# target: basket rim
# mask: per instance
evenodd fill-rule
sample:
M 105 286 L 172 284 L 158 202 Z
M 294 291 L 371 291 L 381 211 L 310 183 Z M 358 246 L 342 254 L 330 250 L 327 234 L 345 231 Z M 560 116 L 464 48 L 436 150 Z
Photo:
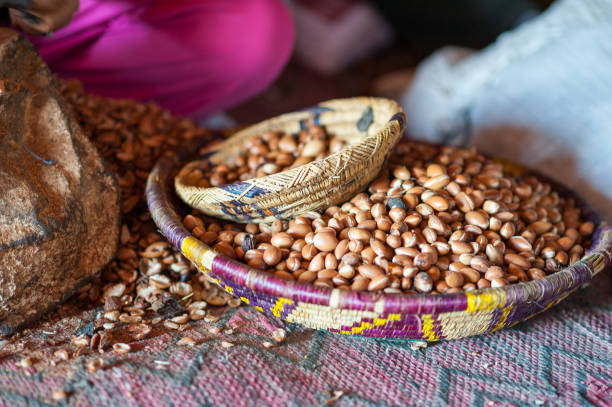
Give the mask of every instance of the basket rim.
M 544 304 L 549 300 L 564 296 L 588 281 L 595 275 L 612 264 L 612 227 L 606 222 L 582 199 L 575 193 L 546 176 L 517 164 L 513 165 L 549 183 L 560 194 L 574 198 L 577 205 L 583 212 L 585 218 L 596 225 L 591 246 L 580 261 L 542 279 L 502 287 L 447 294 L 410 294 L 342 290 L 282 279 L 268 272 L 250 268 L 245 264 L 221 255 L 192 235 L 184 226 L 177 212 L 178 198 L 172 193 L 173 177 L 193 149 L 194 143 L 193 139 L 188 147 L 166 152 L 157 162 L 147 179 L 146 196 L 152 218 L 164 236 L 193 262 L 202 267 L 198 260 L 206 256 L 211 262 L 210 272 L 214 275 L 263 294 L 301 302 L 347 310 L 372 311 L 383 314 L 395 313 L 432 314 L 444 312 L 489 310 L 504 306 L 510 306 L 522 303 Z M 193 252 L 206 253 L 198 259 Z M 204 145 L 211 140 L 201 140 L 199 144 Z M 185 241 L 193 250 L 185 250 Z
M 348 149 L 363 144 L 388 130 L 394 132 L 397 126 L 398 141 L 406 126 L 406 116 L 400 104 L 391 99 L 376 97 L 356 97 L 352 98 L 328 100 L 312 107 L 293 112 L 281 114 L 249 126 L 239 131 L 217 145 L 208 154 L 213 155 L 221 149 L 234 137 L 244 136 L 244 133 L 250 132 L 256 129 L 264 129 L 273 123 L 290 122 L 295 122 L 300 114 L 318 114 L 321 108 L 327 108 L 328 105 L 357 101 L 369 106 L 380 105 L 387 105 L 391 106 L 392 115 L 384 124 L 372 133 L 364 136 L 356 143 L 345 147 L 341 150 L 325 157 L 287 170 L 249 180 L 270 181 L 281 179 L 289 174 L 297 174 L 304 171 L 306 167 L 328 163 L 334 163 L 337 158 Z M 228 186 L 238 186 L 249 181 L 239 181 L 216 187 L 199 187 L 185 184 L 181 181 L 179 176 L 174 179 L 175 187 L 180 186 L 183 192 L 177 194 L 181 196 L 187 193 L 208 191 L 212 193 L 223 193 Z M 275 192 L 271 192 L 266 195 L 267 199 L 277 196 L 282 196 L 288 192 L 284 189 Z M 313 179 L 308 182 L 300 184 L 299 188 L 303 188 L 316 183 L 317 179 Z M 199 160 L 183 163 L 179 171 L 191 164 Z M 359 163 L 349 163 L 346 169 L 354 167 Z M 395 144 L 383 147 L 390 151 Z

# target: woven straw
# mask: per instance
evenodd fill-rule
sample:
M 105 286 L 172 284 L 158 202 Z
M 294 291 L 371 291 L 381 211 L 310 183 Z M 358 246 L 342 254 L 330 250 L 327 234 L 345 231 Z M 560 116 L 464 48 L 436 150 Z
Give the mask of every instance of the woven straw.
M 612 263 L 612 228 L 598 217 L 583 201 L 561 186 L 537 174 L 551 184 L 562 196 L 573 196 L 587 219 L 596 225 L 592 245 L 581 260 L 575 264 L 539 280 L 502 287 L 451 294 L 429 295 L 409 295 L 362 292 L 334 289 L 285 280 L 263 271 L 251 269 L 246 265 L 222 256 L 190 234 L 183 225 L 173 200 L 172 175 L 188 157 L 184 149 L 179 152 L 169 152 L 156 164 L 148 179 L 146 194 L 152 218 L 169 241 L 181 251 L 209 280 L 262 312 L 309 327 L 338 333 L 364 336 L 405 338 L 430 341 L 460 338 L 495 331 L 518 323 L 548 309 L 562 300 Z M 511 170 L 516 171 L 521 166 L 513 165 Z
M 238 222 L 272 222 L 275 218 L 289 219 L 308 211 L 322 209 L 345 201 L 365 188 L 376 176 L 389 152 L 400 138 L 405 126 L 405 115 L 399 104 L 389 99 L 360 97 L 327 101 L 306 110 L 278 116 L 242 130 L 206 154 L 206 160 L 212 165 L 232 161 L 244 147 L 245 141 L 255 136 L 260 136 L 267 131 L 274 131 L 295 134 L 311 123 L 324 126 L 329 133 L 347 142 L 349 146 L 323 159 L 279 173 L 219 187 L 204 188 L 188 185 L 185 180 L 191 170 L 198 167 L 201 161 L 195 161 L 186 165 L 175 179 L 175 187 L 178 194 L 187 204 L 211 216 Z

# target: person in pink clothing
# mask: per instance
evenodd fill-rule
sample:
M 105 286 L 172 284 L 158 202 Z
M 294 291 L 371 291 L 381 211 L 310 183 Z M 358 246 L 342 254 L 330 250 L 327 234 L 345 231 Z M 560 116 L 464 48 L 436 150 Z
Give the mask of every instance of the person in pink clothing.
M 30 37 L 44 59 L 54 72 L 63 77 L 81 79 L 87 91 L 105 96 L 141 100 L 153 100 L 175 114 L 199 118 L 203 118 L 236 105 L 252 97 L 270 85 L 279 74 L 290 57 L 294 38 L 294 27 L 289 11 L 282 0 L 81 0 L 79 5 L 76 0 L 13 0 L 6 2 L 0 1 L 0 6 L 11 7 L 12 24 L 31 34 L 43 34 L 53 31 L 52 35 Z M 78 8 L 69 24 L 70 12 L 77 4 Z

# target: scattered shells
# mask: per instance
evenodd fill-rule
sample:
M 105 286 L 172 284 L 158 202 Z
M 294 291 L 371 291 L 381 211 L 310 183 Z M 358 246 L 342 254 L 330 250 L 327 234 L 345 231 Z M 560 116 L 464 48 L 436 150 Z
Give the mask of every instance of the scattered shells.
M 105 367 L 105 363 L 103 359 L 99 358 L 89 359 L 85 364 L 85 368 L 88 372 L 92 373 L 97 371 Z
M 280 328 L 277 328 L 272 334 L 273 340 L 279 343 L 285 341 L 286 337 L 286 332 L 284 329 Z
M 113 350 L 115 353 L 122 354 L 127 353 L 131 351 L 131 347 L 129 344 L 123 343 L 117 343 L 113 344 Z
M 170 320 L 167 320 L 163 322 L 163 326 L 168 329 L 175 330 L 179 328 L 179 324 L 176 323 Z
M 233 297 L 235 298 L 231 298 L 227 301 L 227 305 L 231 307 L 232 308 L 236 308 L 241 306 L 242 302 L 240 299 Z
M 423 341 L 412 341 L 410 344 L 410 348 L 414 351 L 421 349 L 427 348 L 428 344 L 427 342 Z
M 60 349 L 54 352 L 54 356 L 61 360 L 65 360 L 64 361 L 69 359 L 69 354 L 67 350 L 63 349 Z
M 189 337 L 182 337 L 177 343 L 177 345 L 182 346 L 193 346 L 197 343 L 196 342 L 193 338 Z
M 206 317 L 207 313 L 204 309 L 196 309 L 189 312 L 189 319 L 196 321 L 200 320 Z
M 54 391 L 51 396 L 54 401 L 61 401 L 67 398 L 67 394 L 66 392 L 62 390 L 57 390 L 59 391 Z
M 32 366 L 33 364 L 33 362 L 31 358 L 29 358 L 25 357 L 27 358 L 22 358 L 18 363 L 18 365 L 22 368 L 27 368 Z
M 90 338 L 85 335 L 80 335 L 76 337 L 73 337 L 72 340 L 73 344 L 74 344 L 79 347 L 84 347 L 89 346 L 90 340 Z

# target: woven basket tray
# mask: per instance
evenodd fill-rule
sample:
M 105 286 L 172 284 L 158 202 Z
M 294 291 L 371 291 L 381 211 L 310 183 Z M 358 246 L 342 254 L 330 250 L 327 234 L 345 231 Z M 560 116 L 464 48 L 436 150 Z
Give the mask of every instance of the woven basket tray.
M 189 157 L 183 148 L 180 153 L 168 152 L 155 166 L 148 179 L 146 194 L 152 217 L 163 234 L 210 280 L 248 304 L 267 314 L 309 327 L 338 333 L 373 337 L 404 338 L 431 341 L 460 338 L 490 332 L 516 324 L 546 310 L 566 297 L 612 263 L 612 228 L 600 219 L 582 200 L 574 196 L 577 205 L 583 209 L 585 217 L 596 225 L 592 246 L 581 260 L 573 265 L 539 280 L 503 287 L 452 294 L 428 295 L 410 295 L 375 293 L 333 289 L 285 280 L 263 271 L 254 270 L 241 263 L 222 256 L 190 234 L 182 224 L 180 204 L 172 190 L 173 176 Z M 573 195 L 570 191 L 538 174 L 563 195 Z M 523 167 L 512 165 L 514 171 Z
M 200 161 L 189 162 L 179 173 L 175 180 L 175 187 L 178 194 L 187 204 L 211 216 L 237 222 L 272 222 L 275 218 L 289 219 L 308 211 L 322 209 L 347 200 L 365 188 L 376 176 L 389 152 L 400 138 L 405 126 L 405 115 L 400 105 L 390 99 L 360 97 L 326 101 L 312 108 L 279 116 L 242 130 L 206 154 L 206 160 L 212 164 L 230 162 L 244 147 L 246 141 L 255 136 L 260 136 L 267 131 L 276 131 L 295 134 L 310 123 L 324 126 L 327 131 L 350 145 L 340 151 L 325 158 L 285 171 L 267 176 L 217 187 L 206 188 L 189 185 L 185 180 L 191 170 L 198 167 Z

